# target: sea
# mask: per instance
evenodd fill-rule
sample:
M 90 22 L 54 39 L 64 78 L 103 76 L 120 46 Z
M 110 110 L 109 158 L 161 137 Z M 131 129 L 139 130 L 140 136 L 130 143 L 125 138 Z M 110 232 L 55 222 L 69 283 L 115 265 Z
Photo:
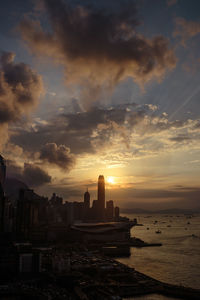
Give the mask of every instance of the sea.
M 162 247 L 157 247 L 131 248 L 131 253 L 130 257 L 117 259 L 118 261 L 136 269 L 138 271 L 161 281 L 168 283 L 180 285 L 193 288 L 200 289 L 200 215 L 179 215 L 175 214 L 171 215 L 155 214 L 150 215 L 142 214 L 137 215 L 127 215 L 130 219 L 137 218 L 137 222 L 143 226 L 134 226 L 131 230 L 131 236 L 139 238 L 150 243 L 162 243 Z M 158 295 L 148 295 L 146 296 L 130 298 L 129 299 L 151 300 L 158 299 L 162 300 L 169 299 L 174 299 Z

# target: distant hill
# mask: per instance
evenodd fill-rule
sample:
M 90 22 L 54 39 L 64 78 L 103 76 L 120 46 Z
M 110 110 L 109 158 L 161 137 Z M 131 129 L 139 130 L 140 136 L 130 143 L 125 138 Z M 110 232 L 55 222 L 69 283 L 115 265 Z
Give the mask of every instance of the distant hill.
M 120 212 L 129 214 L 136 213 L 136 214 L 139 213 L 143 213 L 145 214 L 152 213 L 152 211 L 147 210 L 139 208 L 122 208 L 121 207 Z
M 174 208 L 159 210 L 147 210 L 139 208 L 122 208 L 120 209 L 121 213 L 132 214 L 166 214 L 187 214 L 200 213 L 200 209 L 188 209 Z
M 174 208 L 170 209 L 160 210 L 156 211 L 156 213 L 167 214 L 186 214 L 199 213 L 200 211 L 200 209 L 185 209 L 177 208 Z

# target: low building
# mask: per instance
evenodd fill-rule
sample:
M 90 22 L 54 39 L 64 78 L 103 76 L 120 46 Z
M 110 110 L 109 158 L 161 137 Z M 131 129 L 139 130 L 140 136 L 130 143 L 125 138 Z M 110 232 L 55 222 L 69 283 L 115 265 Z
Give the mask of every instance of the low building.
M 134 225 L 130 222 L 106 222 L 102 223 L 87 223 L 75 224 L 71 226 L 71 230 L 77 238 L 84 241 L 111 242 L 117 242 L 115 241 L 122 242 L 127 241 L 130 237 L 130 228 Z

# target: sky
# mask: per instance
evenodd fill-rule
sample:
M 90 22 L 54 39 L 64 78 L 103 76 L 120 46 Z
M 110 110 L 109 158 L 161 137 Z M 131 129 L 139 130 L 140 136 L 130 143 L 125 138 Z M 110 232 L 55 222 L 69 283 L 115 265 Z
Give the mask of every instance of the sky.
M 196 0 L 118 0 L 103 1 L 85 0 L 45 0 L 41 1 L 23 0 L 0 1 L 0 151 L 7 163 L 7 176 L 24 182 L 38 193 L 47 196 L 55 192 L 66 201 L 82 201 L 84 193 L 88 187 L 92 200 L 96 198 L 98 175 L 103 174 L 106 181 L 106 200 L 113 199 L 118 206 L 126 208 L 160 209 L 173 208 L 200 209 L 200 83 L 200 2 Z

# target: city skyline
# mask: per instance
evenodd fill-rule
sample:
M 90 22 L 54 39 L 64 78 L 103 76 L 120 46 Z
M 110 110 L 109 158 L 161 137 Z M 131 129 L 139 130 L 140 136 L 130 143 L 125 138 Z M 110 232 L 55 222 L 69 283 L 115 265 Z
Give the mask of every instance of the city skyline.
M 0 5 L 2 16 L 0 34 L 1 49 L 0 56 L 0 152 L 6 161 L 8 178 L 16 178 L 35 190 L 38 194 L 48 196 L 55 192 L 67 201 L 76 201 L 80 199 L 88 186 L 92 199 L 97 199 L 96 190 L 96 179 L 100 173 L 105 176 L 107 199 L 113 199 L 119 207 L 155 209 L 176 208 L 199 209 L 200 141 L 200 96 L 199 79 L 200 67 L 199 44 L 200 34 L 199 1 L 175 0 L 147 1 L 91 1 L 49 0 L 39 1 L 9 0 Z

